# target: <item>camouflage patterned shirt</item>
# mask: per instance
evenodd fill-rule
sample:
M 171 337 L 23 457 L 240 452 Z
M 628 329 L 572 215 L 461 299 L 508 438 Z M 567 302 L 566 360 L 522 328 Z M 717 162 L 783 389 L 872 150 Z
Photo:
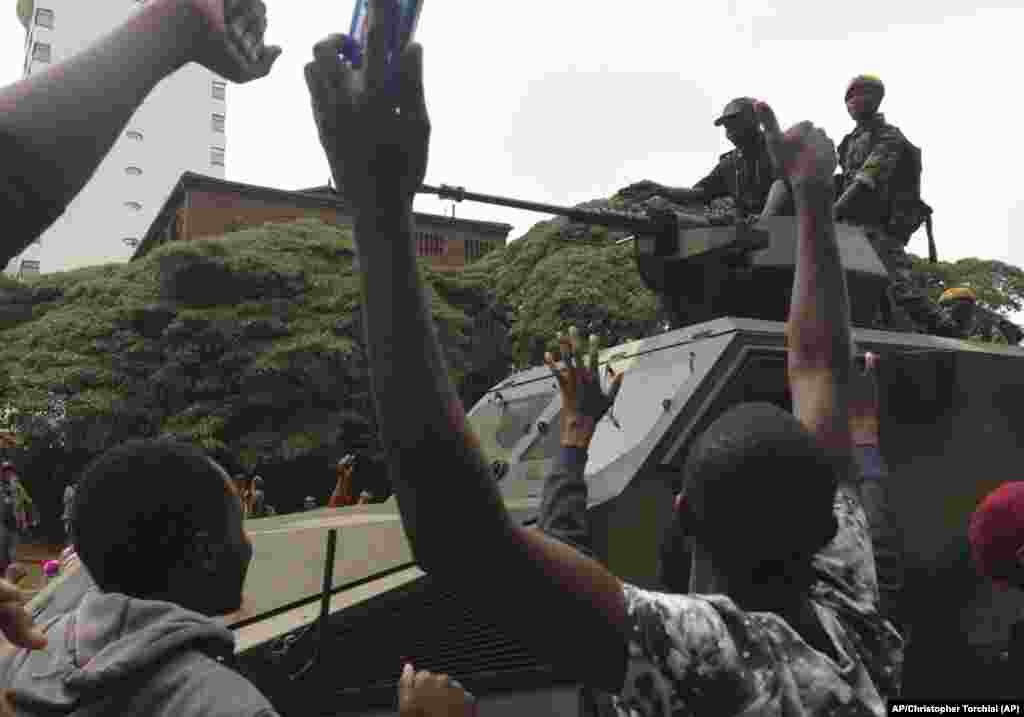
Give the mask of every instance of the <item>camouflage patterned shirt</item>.
M 838 149 L 839 161 L 842 171 L 842 191 L 846 189 L 856 181 L 860 181 L 879 192 L 884 198 L 889 196 L 888 189 L 893 178 L 900 174 L 905 161 L 908 141 L 898 128 L 885 122 L 884 115 L 878 114 L 870 121 L 857 127 L 842 140 Z
M 867 519 L 854 488 L 842 487 L 837 492 L 835 508 L 840 527 L 836 537 L 814 560 L 816 579 L 811 590 L 811 603 L 839 658 L 838 662 L 810 645 L 778 615 L 767 613 L 744 612 L 729 597 L 667 594 L 644 591 L 628 584 L 623 587 L 632 625 L 628 670 L 622 693 L 612 698 L 618 717 L 638 717 L 680 715 L 871 715 L 885 717 L 887 703 L 899 693 L 904 642 L 893 626 L 877 614 L 878 587 Z
M 696 184 L 694 188 L 703 191 L 707 200 L 728 196 L 734 198 L 737 204 L 742 206 L 747 214 L 758 214 L 763 210 L 771 187 L 776 177 L 775 171 L 765 143 L 762 138 L 757 151 L 747 154 L 738 148 L 721 155 L 719 162 L 709 175 Z

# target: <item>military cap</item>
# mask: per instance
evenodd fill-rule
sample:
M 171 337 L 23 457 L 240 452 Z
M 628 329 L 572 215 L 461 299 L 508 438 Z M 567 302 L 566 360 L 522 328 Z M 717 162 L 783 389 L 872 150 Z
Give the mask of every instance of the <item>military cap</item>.
M 882 97 L 884 97 L 885 91 L 884 84 L 880 78 L 874 75 L 869 75 L 865 74 L 854 77 L 847 86 L 845 93 L 844 98 L 848 98 L 851 92 L 855 87 L 862 86 L 870 86 L 878 89 Z
M 724 108 L 719 118 L 715 120 L 714 125 L 721 126 L 727 118 L 748 112 L 753 116 L 755 100 L 748 97 L 742 97 L 731 100 Z
M 968 300 L 972 302 L 977 302 L 977 297 L 974 291 L 967 287 L 956 287 L 945 290 L 939 299 L 939 303 L 942 304 L 958 300 Z

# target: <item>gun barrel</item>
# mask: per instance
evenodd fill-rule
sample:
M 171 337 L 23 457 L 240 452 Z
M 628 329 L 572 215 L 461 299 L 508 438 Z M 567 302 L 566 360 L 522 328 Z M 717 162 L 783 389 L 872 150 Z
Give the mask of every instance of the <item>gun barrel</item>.
M 464 188 L 445 185 L 438 187 L 423 184 L 418 193 L 437 195 L 440 199 L 449 199 L 459 202 L 465 200 L 567 217 L 572 220 L 582 223 L 619 229 L 646 234 L 654 233 L 663 228 L 661 224 L 643 215 L 605 210 L 584 210 L 521 200 L 505 197 L 468 192 Z

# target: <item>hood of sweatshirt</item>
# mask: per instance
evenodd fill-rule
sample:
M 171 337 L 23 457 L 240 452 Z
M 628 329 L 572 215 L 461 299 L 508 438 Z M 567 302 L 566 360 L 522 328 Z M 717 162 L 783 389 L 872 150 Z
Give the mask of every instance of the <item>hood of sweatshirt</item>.
M 120 594 L 89 591 L 82 598 L 76 609 L 68 614 L 56 616 L 41 626 L 49 641 L 47 648 L 35 651 L 19 650 L 7 662 L 2 681 L 15 692 L 18 704 L 35 705 L 61 711 L 107 697 L 114 688 L 137 683 L 132 677 L 185 650 L 199 650 L 212 657 L 231 657 L 235 643 L 232 632 L 211 618 L 167 602 L 136 599 Z

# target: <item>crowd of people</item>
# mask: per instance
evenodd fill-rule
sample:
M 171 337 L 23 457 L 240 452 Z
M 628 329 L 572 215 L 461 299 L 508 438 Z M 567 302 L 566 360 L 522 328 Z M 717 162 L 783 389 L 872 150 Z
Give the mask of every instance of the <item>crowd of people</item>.
M 569 331 L 545 360 L 561 391 L 560 453 L 542 494 L 539 525 L 525 528 L 510 516 L 449 376 L 435 333 L 415 254 L 412 201 L 425 176 L 431 128 L 424 95 L 422 46 L 412 44 L 388 65 L 386 49 L 393 3 L 373 0 L 365 60 L 357 67 L 339 58 L 347 38 L 334 34 L 316 45 L 305 71 L 316 126 L 337 186 L 354 208 L 365 326 L 379 424 L 398 506 L 414 558 L 433 580 L 467 597 L 545 659 L 583 684 L 588 711 L 632 717 L 669 714 L 882 715 L 900 694 L 904 645 L 899 614 L 880 589 L 875 540 L 886 530 L 886 467 L 879 451 L 874 355 L 854 356 L 848 295 L 835 236 L 837 150 L 823 130 L 806 121 L 783 131 L 767 103 L 749 105 L 774 177 L 783 180 L 797 226 L 797 261 L 786 333 L 791 413 L 769 404 L 740 404 L 723 413 L 698 437 L 686 460 L 671 531 L 662 546 L 663 591 L 644 590 L 623 581 L 595 558 L 588 536 L 585 467 L 596 426 L 630 379 L 611 367 L 598 371 L 599 342 Z M 266 503 L 257 478 L 233 477 L 195 445 L 151 438 L 117 445 L 90 464 L 72 491 L 65 516 L 75 547 L 63 559 L 82 562 L 94 584 L 73 601 L 56 591 L 48 608 L 29 613 L 26 593 L 0 581 L 0 628 L 17 649 L 0 658 L 5 710 L 16 714 L 237 715 L 268 717 L 277 713 L 258 689 L 230 667 L 235 644 L 233 633 L 213 618 L 239 610 L 253 548 L 243 520 Z M 8 156 L 0 198 L 19 231 L 5 234 L 8 257 L 20 251 L 62 212 L 88 178 L 138 105 L 160 80 L 192 60 L 237 83 L 267 75 L 281 49 L 263 46 L 267 10 L 259 0 L 152 0 L 121 28 L 76 57 L 0 91 L 0 139 Z M 1012 482 L 985 500 L 970 523 L 970 539 L 979 568 L 1001 585 L 1024 588 L 1024 490 Z M 399 712 L 404 715 L 475 715 L 476 700 L 458 681 L 405 666 L 399 680 Z M 353 503 L 352 461 L 341 460 L 332 506 Z M 863 191 L 876 190 L 883 174 L 843 167 Z M 866 110 L 878 83 L 851 85 L 852 103 Z

